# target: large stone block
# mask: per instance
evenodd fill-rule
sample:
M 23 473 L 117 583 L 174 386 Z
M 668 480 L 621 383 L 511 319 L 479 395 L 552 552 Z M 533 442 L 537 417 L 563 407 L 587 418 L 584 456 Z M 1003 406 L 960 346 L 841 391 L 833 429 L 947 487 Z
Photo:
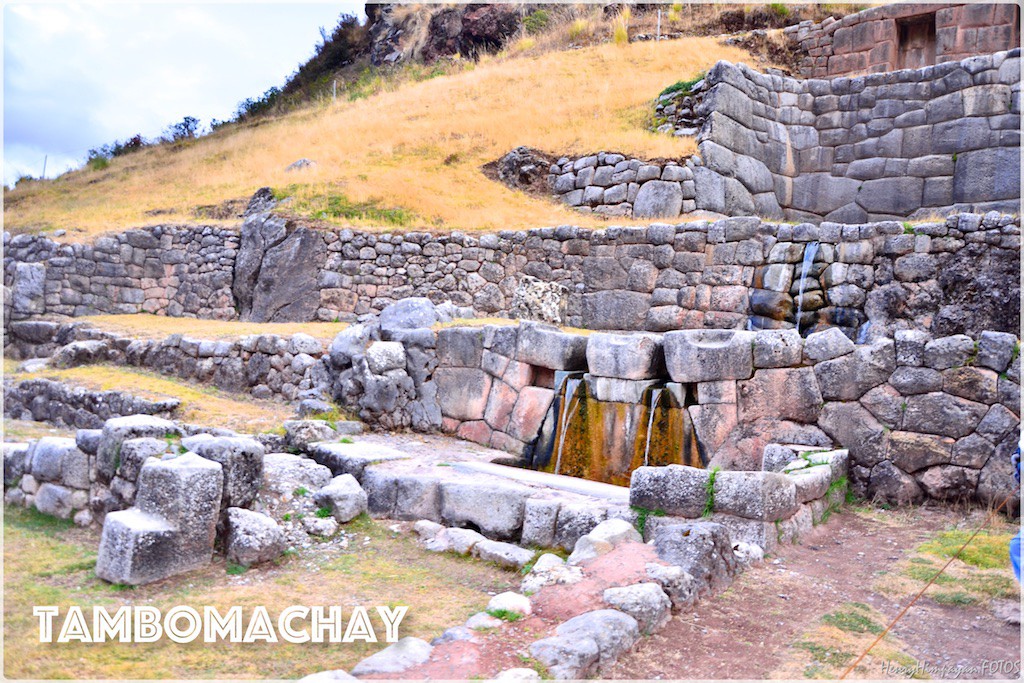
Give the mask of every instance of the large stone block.
M 787 330 L 768 330 L 760 331 L 755 334 L 753 351 L 755 368 L 776 368 L 796 366 L 800 364 L 803 350 L 803 340 L 796 329 Z
M 905 430 L 957 438 L 965 436 L 974 431 L 989 410 L 989 406 L 939 392 L 913 396 L 908 399 L 903 424 Z
M 816 423 L 823 403 L 813 369 L 806 368 L 795 368 L 762 369 L 757 371 L 751 379 L 738 382 L 739 410 L 738 418 L 740 422 L 751 422 L 762 417 L 771 417 L 805 423 Z
M 374 463 L 396 460 L 407 459 L 409 455 L 398 450 L 381 444 L 361 441 L 350 443 L 321 443 L 316 445 L 311 454 L 312 459 L 329 469 L 334 475 L 349 474 L 353 475 L 357 480 L 361 478 L 366 467 Z
M 996 147 L 959 153 L 953 176 L 953 202 L 958 203 L 976 203 L 1007 199 L 1019 200 L 1021 195 L 1020 185 L 1021 161 L 1018 147 Z
M 167 436 L 175 436 L 181 433 L 175 422 L 161 418 L 147 415 L 131 415 L 107 420 L 103 427 L 103 432 L 97 452 L 97 472 L 102 480 L 109 481 L 116 472 L 121 443 L 127 439 L 143 437 L 163 438 Z
M 480 327 L 454 327 L 440 330 L 437 334 L 436 348 L 439 364 L 445 366 L 479 368 L 483 357 L 484 339 L 484 329 Z
M 523 442 L 530 442 L 537 436 L 544 418 L 550 407 L 555 395 L 553 390 L 540 387 L 529 386 L 522 389 L 509 419 L 507 430 L 508 435 Z
M 818 363 L 814 369 L 822 397 L 827 401 L 844 401 L 857 400 L 869 390 L 886 381 L 895 369 L 895 346 L 891 339 L 879 339 L 869 345 L 857 347 L 854 353 L 831 360 Z
M 682 330 L 666 333 L 663 339 L 667 370 L 673 381 L 687 383 L 751 378 L 753 371 L 753 333 L 730 330 Z
M 587 361 L 590 374 L 599 376 L 635 380 L 657 377 L 663 371 L 664 357 L 661 339 L 655 335 L 643 334 L 624 335 L 600 333 L 595 333 L 589 337 L 587 344 Z
M 657 180 L 651 180 L 641 185 L 633 204 L 633 218 L 673 218 L 680 215 L 683 199 L 681 183 Z
M 903 471 L 910 473 L 935 465 L 949 463 L 951 458 L 951 451 L 954 442 L 951 438 L 933 435 L 902 431 L 893 431 L 889 439 L 889 456 L 893 463 Z
M 53 437 L 43 437 L 37 441 L 30 451 L 31 473 L 36 480 L 42 482 L 55 482 L 72 488 L 81 489 L 89 489 L 89 460 L 87 455 L 77 448 L 76 439 Z
M 714 511 L 760 521 L 774 521 L 786 518 L 794 514 L 798 508 L 795 484 L 785 475 L 769 472 L 750 472 L 722 470 L 716 474 L 714 490 Z
M 630 503 L 632 507 L 662 512 L 666 514 L 690 518 L 699 518 L 704 511 L 708 502 L 707 488 L 710 474 L 707 470 L 678 465 L 669 465 L 662 467 L 638 467 L 632 472 L 630 486 Z
M 182 445 L 202 457 L 221 464 L 223 471 L 224 487 L 221 500 L 222 509 L 229 507 L 249 508 L 255 500 L 263 481 L 265 451 L 263 445 L 251 438 L 236 436 L 214 436 L 200 435 L 183 439 Z
M 443 416 L 461 420 L 479 420 L 483 418 L 492 382 L 492 378 L 483 370 L 467 368 L 439 368 L 434 375 L 434 381 L 437 386 L 437 398 Z
M 616 290 L 609 290 L 584 294 L 582 298 L 582 315 L 583 325 L 589 329 L 606 330 L 631 330 L 642 329 L 650 306 L 651 298 L 649 294 L 640 292 Z
M 532 365 L 551 369 L 568 370 L 586 370 L 586 354 L 587 340 L 586 336 L 565 333 L 552 326 L 526 321 L 520 323 L 516 354 L 516 360 Z
M 491 539 L 505 540 L 512 539 L 518 536 L 523 524 L 525 501 L 531 491 L 525 487 L 501 484 L 444 482 L 441 486 L 441 506 L 442 522 L 447 525 L 462 527 L 472 526 Z
M 137 585 L 201 567 L 210 562 L 223 487 L 222 465 L 189 453 L 172 459 L 147 461 L 139 475 L 136 507 L 125 511 L 111 513 L 106 516 L 96 567 L 96 575 L 110 582 Z
M 871 467 L 884 458 L 886 446 L 886 431 L 884 426 L 877 421 L 873 415 L 857 402 L 828 402 L 823 406 L 818 424 L 824 432 L 838 444 L 848 449 L 853 464 L 863 467 Z

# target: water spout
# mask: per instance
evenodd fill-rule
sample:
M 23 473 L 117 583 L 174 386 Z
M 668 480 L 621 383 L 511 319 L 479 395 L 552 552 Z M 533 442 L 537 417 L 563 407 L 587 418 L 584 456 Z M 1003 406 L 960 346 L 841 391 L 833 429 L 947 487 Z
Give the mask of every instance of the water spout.
M 644 466 L 648 466 L 651 440 L 655 415 L 657 410 L 658 404 L 662 390 L 660 387 L 652 390 L 651 404 L 650 405 L 643 462 Z
M 556 459 L 554 473 L 559 473 L 561 465 L 563 449 L 567 431 L 571 423 L 574 407 L 579 404 L 578 389 L 582 380 L 567 377 L 563 384 L 562 403 L 562 408 L 558 423 L 559 435 L 559 440 L 556 451 Z M 576 384 L 570 390 L 570 382 Z
M 810 242 L 805 245 L 802 263 L 798 292 L 796 320 L 796 327 L 799 331 L 802 311 L 803 298 L 807 277 L 820 246 L 820 242 Z

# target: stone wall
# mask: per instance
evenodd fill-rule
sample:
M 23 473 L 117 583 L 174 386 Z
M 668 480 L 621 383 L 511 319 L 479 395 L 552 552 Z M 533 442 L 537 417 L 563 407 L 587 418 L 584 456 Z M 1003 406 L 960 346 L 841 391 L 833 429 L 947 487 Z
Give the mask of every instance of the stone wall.
M 320 397 L 316 387 L 328 385 L 324 361 L 324 345 L 312 336 L 300 333 L 288 336 L 270 334 L 245 336 L 233 341 L 199 339 L 177 333 L 161 340 L 137 339 L 104 332 L 79 323 L 61 323 L 50 321 L 15 321 L 10 324 L 5 342 L 5 355 L 16 358 L 52 358 L 52 363 L 60 368 L 100 362 L 150 369 L 234 392 L 247 392 L 255 398 L 276 398 L 291 400 Z M 121 414 L 150 413 L 146 409 Z
M 420 296 L 471 308 L 479 315 L 533 318 L 584 328 L 664 331 L 683 328 L 793 327 L 799 306 L 802 331 L 818 325 L 837 325 L 854 337 L 867 320 L 879 333 L 914 327 L 939 334 L 965 333 L 975 336 L 983 329 L 1014 332 L 1019 328 L 1019 219 L 1004 214 L 955 215 L 941 222 L 907 226 L 894 221 L 859 225 L 770 223 L 752 217 L 596 230 L 567 226 L 476 236 L 455 232 L 445 235 L 371 233 L 346 229 L 309 232 L 326 253 L 322 269 L 299 282 L 320 308 L 289 309 L 300 320 L 348 320 L 381 310 L 395 301 Z M 93 287 L 89 280 L 65 275 L 70 270 L 87 271 L 102 264 L 93 248 L 83 246 L 56 266 L 24 260 L 25 255 L 59 248 L 47 238 L 14 239 L 4 261 L 9 272 L 28 264 L 61 291 L 46 296 L 63 300 L 86 297 Z M 216 291 L 227 297 L 231 286 L 229 265 L 219 263 L 216 272 L 175 276 L 177 292 L 208 288 L 212 276 L 227 281 Z M 291 269 L 262 262 L 260 291 L 290 276 Z M 85 312 L 75 307 L 35 299 L 37 314 Z M 800 279 L 806 244 L 820 243 L 806 278 Z M 144 293 L 141 279 L 122 278 L 119 291 Z M 178 315 L 201 309 L 168 306 L 159 312 Z M 135 312 L 152 300 L 117 308 L 121 312 Z M 12 287 L 6 300 L 19 301 L 19 288 Z M 224 316 L 234 308 L 217 307 Z
M 784 30 L 784 34 L 807 54 L 801 66 L 801 76 L 808 78 L 826 78 L 870 72 L 885 72 L 907 67 L 921 66 L 913 61 L 920 58 L 929 63 L 943 63 L 1020 47 L 1019 10 L 1015 3 L 990 4 L 986 3 L 968 4 L 895 4 L 876 7 L 838 19 L 830 18 L 816 24 L 808 20 Z M 908 49 L 915 38 L 908 35 L 907 26 L 915 20 L 924 24 L 933 23 L 925 32 L 931 36 L 920 41 L 918 56 Z
M 708 90 L 700 107 L 708 118 L 697 140 L 704 167 L 695 169 L 696 208 L 732 214 L 751 214 L 793 220 L 856 222 L 871 220 L 938 215 L 954 210 L 983 212 L 991 209 L 1020 213 L 1020 49 L 920 69 L 829 80 L 798 80 L 759 73 L 746 66 L 719 62 L 707 75 Z
M 224 319 L 236 318 L 231 288 L 238 243 L 238 231 L 213 226 L 177 226 L 169 225 L 127 231 L 96 239 L 92 244 L 62 244 L 46 238 L 24 234 L 13 236 L 4 232 L 5 323 L 43 313 L 71 316 L 96 314 L 151 313 L 164 315 Z
M 766 448 L 775 443 L 795 443 L 818 448 L 834 446 L 849 449 L 853 487 L 862 495 L 898 504 L 931 499 L 976 499 L 997 504 L 1016 490 L 1010 459 L 1019 439 L 1020 373 L 1019 342 L 1014 334 L 984 332 L 977 342 L 962 334 L 934 339 L 921 332 L 905 331 L 858 346 L 833 328 L 802 339 L 795 331 L 675 331 L 657 339 L 655 354 L 662 354 L 667 372 L 661 379 L 691 386 L 697 402 L 687 408 L 702 450 L 710 463 L 729 469 L 761 469 Z M 597 339 L 523 322 L 519 327 L 447 328 L 437 335 L 437 367 L 432 371 L 444 430 L 467 440 L 528 456 L 560 388 L 565 371 L 588 372 L 588 347 Z M 609 381 L 635 384 L 639 375 L 622 375 Z M 603 347 L 595 356 L 605 357 L 614 350 Z M 643 367 L 658 367 L 654 357 Z M 639 348 L 626 342 L 620 348 Z
M 119 391 L 93 391 L 80 387 L 72 387 L 56 381 L 45 379 L 34 379 L 18 382 L 4 381 L 4 415 L 15 419 L 39 421 L 74 428 L 93 429 L 101 427 L 104 421 L 111 418 L 137 414 L 154 415 L 161 417 L 170 417 L 181 403 L 176 399 L 152 401 Z

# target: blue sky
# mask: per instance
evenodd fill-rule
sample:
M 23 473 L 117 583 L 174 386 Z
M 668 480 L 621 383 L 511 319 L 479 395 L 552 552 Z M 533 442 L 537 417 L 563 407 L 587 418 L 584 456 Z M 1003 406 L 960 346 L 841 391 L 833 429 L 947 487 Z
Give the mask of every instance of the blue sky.
M 206 127 L 211 118 L 230 119 L 239 101 L 260 95 L 271 86 L 279 86 L 312 53 L 320 39 L 319 28 L 333 29 L 341 13 L 363 14 L 363 3 L 84 3 L 6 3 L 3 14 L 4 66 L 4 183 L 9 184 L 23 174 L 39 176 L 48 155 L 46 176 L 52 177 L 81 164 L 90 148 L 139 133 L 152 138 L 187 115 L 199 118 Z

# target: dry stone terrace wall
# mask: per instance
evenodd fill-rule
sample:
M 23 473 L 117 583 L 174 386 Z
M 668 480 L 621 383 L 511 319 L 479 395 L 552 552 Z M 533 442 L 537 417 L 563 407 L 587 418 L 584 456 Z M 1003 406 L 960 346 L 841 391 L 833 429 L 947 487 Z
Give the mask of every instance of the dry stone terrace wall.
M 5 355 L 16 358 L 51 358 L 52 365 L 67 367 L 102 362 L 145 368 L 215 386 L 228 391 L 246 392 L 256 398 L 280 398 L 291 400 L 320 397 L 316 387 L 328 385 L 327 369 L 322 359 L 325 349 L 323 343 L 309 335 L 300 333 L 288 337 L 270 334 L 246 336 L 233 341 L 199 339 L 179 334 L 171 335 L 162 340 L 135 339 L 104 332 L 82 324 L 32 320 L 11 322 L 5 341 Z M 119 414 L 150 413 L 154 411 L 139 409 Z
M 117 391 L 91 391 L 81 387 L 71 387 L 55 381 L 44 379 L 34 379 L 15 383 L 8 380 L 4 384 L 4 414 L 15 419 L 40 421 L 75 428 L 93 429 L 101 427 L 104 421 L 111 418 L 138 414 L 153 415 L 169 418 L 181 402 L 175 399 L 152 401 Z
M 830 18 L 816 24 L 809 20 L 785 29 L 784 34 L 807 53 L 801 66 L 801 76 L 808 78 L 826 78 L 868 72 L 892 71 L 903 66 L 900 60 L 900 23 L 909 19 L 927 20 L 934 14 L 934 43 L 927 47 L 937 63 L 956 61 L 977 55 L 988 54 L 1020 47 L 1018 4 L 1013 3 L 939 4 L 908 4 L 882 5 L 838 19 Z
M 13 236 L 4 232 L 5 323 L 43 313 L 72 316 L 106 313 L 152 313 L 165 315 L 223 319 L 236 318 L 231 288 L 239 237 L 237 231 L 211 226 L 159 226 L 129 231 L 99 238 L 91 244 L 62 244 L 49 239 L 24 234 Z
M 720 62 L 706 75 L 708 90 L 700 107 L 708 118 L 697 141 L 705 170 L 695 170 L 697 207 L 734 215 L 744 213 L 798 220 L 824 220 L 857 223 L 869 220 L 933 215 L 951 210 L 1020 212 L 1020 53 L 1018 49 L 919 69 L 827 80 L 798 80 L 759 73 L 746 66 Z M 744 190 L 721 182 L 721 178 L 738 180 Z
M 1013 332 L 1019 328 L 1019 218 L 992 213 L 952 216 L 942 222 L 906 226 L 895 221 L 852 225 L 771 223 L 753 217 L 596 230 L 567 226 L 475 236 L 458 233 L 437 236 L 426 233 L 382 234 L 351 230 L 308 231 L 326 253 L 323 269 L 300 284 L 320 305 L 301 314 L 324 320 L 352 320 L 361 315 L 379 312 L 394 301 L 419 296 L 471 308 L 479 315 L 516 316 L 593 329 L 668 330 L 686 328 L 792 327 L 800 306 L 802 330 L 820 324 L 841 326 L 853 337 L 867 320 L 881 333 L 913 327 L 939 334 L 965 333 L 975 336 L 983 329 Z M 173 307 L 179 300 L 199 304 L 198 295 L 181 292 L 215 291 L 221 300 L 231 295 L 231 260 L 238 233 L 227 233 L 214 266 L 212 244 L 205 267 L 189 263 L 164 265 L 185 273 L 166 277 L 174 283 L 175 299 L 146 299 L 147 278 L 119 277 L 116 286 L 69 274 L 117 266 L 120 272 L 146 266 L 124 265 L 119 252 L 97 252 L 95 248 L 60 246 L 44 237 L 13 238 L 5 255 L 6 309 L 16 319 L 31 314 L 74 314 L 98 310 L 49 302 L 89 298 L 101 313 L 151 310 L 172 315 L 235 315 L 232 307 Z M 260 276 L 264 285 L 290 277 L 287 267 L 271 268 L 264 261 Z M 818 242 L 817 251 L 801 287 L 802 262 L 807 244 Z M 41 254 L 68 251 L 55 265 L 39 259 Z M 113 304 L 128 294 L 142 296 L 141 304 Z M 147 236 L 167 234 L 160 227 L 138 232 Z M 115 292 L 104 297 L 92 293 L 94 287 Z M 150 252 L 131 248 L 132 260 Z M 35 275 L 26 281 L 20 273 L 27 268 Z M 50 293 L 25 283 L 43 283 Z

